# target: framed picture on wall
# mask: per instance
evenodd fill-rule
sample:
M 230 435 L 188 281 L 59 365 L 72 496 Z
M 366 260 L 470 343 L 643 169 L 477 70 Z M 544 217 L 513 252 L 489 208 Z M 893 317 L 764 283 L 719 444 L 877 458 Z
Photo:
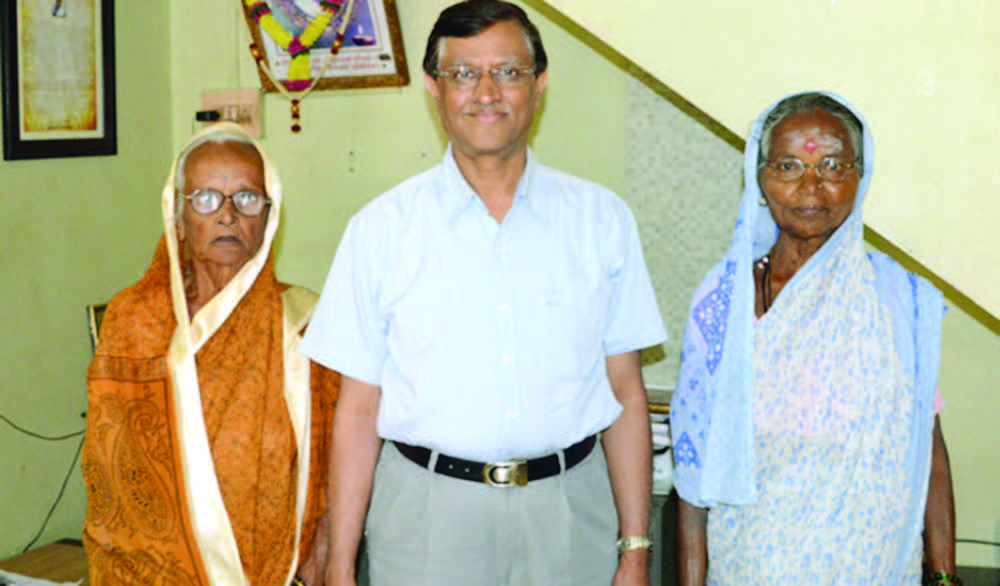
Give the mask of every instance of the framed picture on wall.
M 343 0 L 333 2 L 341 5 L 329 25 L 309 49 L 309 77 L 324 72 L 314 88 L 318 90 L 352 88 L 392 87 L 408 85 L 409 78 L 395 0 Z M 260 5 L 266 5 L 273 19 L 284 33 L 291 36 L 300 35 L 315 20 L 322 17 L 321 0 L 241 0 L 246 19 L 258 58 L 268 67 L 274 79 L 287 85 L 292 57 L 291 53 L 279 43 L 258 18 Z M 342 28 L 345 32 L 341 48 L 323 71 L 337 34 Z M 267 92 L 279 91 L 271 78 L 258 68 L 263 89 Z
M 0 24 L 0 43 L 2 47 L 2 77 L 4 160 L 106 155 L 117 153 L 113 0 L 3 0 Z

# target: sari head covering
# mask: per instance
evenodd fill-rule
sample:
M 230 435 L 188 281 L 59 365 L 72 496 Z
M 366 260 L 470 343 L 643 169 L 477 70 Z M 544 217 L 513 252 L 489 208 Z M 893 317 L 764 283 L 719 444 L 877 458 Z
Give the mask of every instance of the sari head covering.
M 878 541 L 886 574 L 862 574 L 866 583 L 896 583 L 913 572 L 914 551 L 918 551 L 928 482 L 943 307 L 941 294 L 929 282 L 907 273 L 885 255 L 864 253 L 862 206 L 874 169 L 871 131 L 858 111 L 837 95 L 821 93 L 849 109 L 862 124 L 862 172 L 853 211 L 831 237 L 791 278 L 766 314 L 756 321 L 753 264 L 776 244 L 778 229 L 757 183 L 760 142 L 765 119 L 786 97 L 764 111 L 750 130 L 745 153 L 745 185 L 730 249 L 702 281 L 693 299 L 684 338 L 680 374 L 670 410 L 676 465 L 674 479 L 679 495 L 694 506 L 709 508 L 710 573 L 725 584 L 723 555 L 744 556 L 742 581 L 764 573 L 753 568 L 755 556 L 780 558 L 780 549 L 812 562 L 817 574 L 791 572 L 791 584 L 829 580 L 818 559 L 834 562 L 839 571 L 852 565 L 853 547 L 864 547 L 865 539 Z M 890 486 L 904 494 L 900 506 L 886 509 L 899 518 L 887 522 L 882 534 L 851 540 L 869 501 L 876 504 Z M 785 511 L 798 514 L 799 528 L 767 527 L 768 519 L 750 519 L 749 511 Z M 726 538 L 741 531 L 759 538 L 757 545 Z M 843 491 L 826 503 L 823 495 L 838 488 Z M 823 549 L 839 543 L 844 551 L 832 554 Z M 787 569 L 778 562 L 770 571 Z
M 262 155 L 266 192 L 271 201 L 261 246 L 229 282 L 191 318 L 188 311 L 176 224 L 178 156 L 161 197 L 165 229 L 148 270 L 139 282 L 115 296 L 108 306 L 95 355 L 88 371 L 89 406 L 83 464 L 89 499 L 83 537 L 90 562 L 92 584 L 143 583 L 234 585 L 289 583 L 309 549 L 325 504 L 326 466 L 333 404 L 339 381 L 335 374 L 312 364 L 296 350 L 316 298 L 312 292 L 276 281 L 270 249 L 281 218 L 282 188 L 277 172 L 263 151 L 239 126 L 220 123 L 195 135 L 182 154 L 208 142 L 247 141 Z

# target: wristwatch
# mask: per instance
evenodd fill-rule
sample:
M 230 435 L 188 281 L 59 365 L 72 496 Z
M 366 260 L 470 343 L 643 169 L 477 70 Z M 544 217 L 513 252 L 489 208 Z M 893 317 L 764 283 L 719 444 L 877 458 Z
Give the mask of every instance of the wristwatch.
M 653 543 L 652 538 L 642 535 L 644 536 L 628 536 L 620 538 L 617 542 L 617 548 L 620 554 L 621 553 L 632 550 L 643 549 L 652 549 Z

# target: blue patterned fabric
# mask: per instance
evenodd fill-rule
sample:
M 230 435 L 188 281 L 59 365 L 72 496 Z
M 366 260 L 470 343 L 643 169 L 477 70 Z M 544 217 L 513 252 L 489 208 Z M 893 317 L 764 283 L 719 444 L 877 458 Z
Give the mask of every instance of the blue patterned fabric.
M 707 345 L 706 367 L 710 373 L 714 374 L 722 356 L 722 351 L 725 340 L 727 320 L 733 287 L 733 279 L 735 271 L 736 263 L 732 262 L 727 262 L 725 273 L 718 284 L 693 310 L 691 317 L 698 328 Z
M 853 212 L 817 253 L 786 284 L 768 313 L 755 323 L 752 262 L 771 250 L 778 231 L 768 208 L 759 204 L 761 194 L 756 179 L 760 135 L 764 121 L 777 102 L 761 115 L 751 129 L 745 155 L 745 187 L 731 248 L 703 280 L 693 299 L 683 344 L 682 365 L 670 412 L 676 463 L 674 482 L 680 496 L 693 505 L 709 508 L 710 584 L 831 583 L 910 583 L 919 576 L 920 539 L 929 472 L 943 305 L 940 293 L 924 280 L 907 273 L 886 256 L 864 254 L 861 204 L 872 177 L 873 140 L 861 115 L 839 96 L 826 94 L 850 108 L 863 123 L 864 170 Z

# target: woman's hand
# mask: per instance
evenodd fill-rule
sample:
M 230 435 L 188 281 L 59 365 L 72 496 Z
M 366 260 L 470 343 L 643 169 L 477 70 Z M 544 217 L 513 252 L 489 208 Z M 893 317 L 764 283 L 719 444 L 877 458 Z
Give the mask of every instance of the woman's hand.
M 680 497 L 678 507 L 677 553 L 678 558 L 679 582 L 680 586 L 704 586 L 706 580 L 708 563 L 707 544 L 707 519 L 708 509 L 696 507 Z
M 939 418 L 935 416 L 933 439 L 932 461 L 924 523 L 924 547 L 927 564 L 931 572 L 955 573 L 955 508 L 949 458 L 940 427 Z
M 322 586 L 325 572 L 328 548 L 329 526 L 329 513 L 325 512 L 320 518 L 317 524 L 314 540 L 308 556 L 303 560 L 296 574 L 300 579 L 310 586 Z

